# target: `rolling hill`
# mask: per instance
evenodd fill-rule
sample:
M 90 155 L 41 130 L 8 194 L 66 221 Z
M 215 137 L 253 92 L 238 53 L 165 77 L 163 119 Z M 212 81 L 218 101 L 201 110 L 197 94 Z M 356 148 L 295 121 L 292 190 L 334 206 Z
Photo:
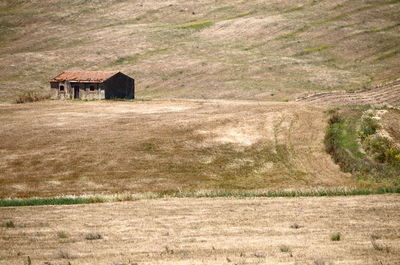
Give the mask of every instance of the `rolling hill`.
M 190 1 L 173 0 L 167 1 L 82 0 L 62 1 L 5 0 L 0 2 L 0 101 L 12 101 L 21 92 L 28 90 L 47 93 L 49 79 L 65 69 L 106 70 L 120 70 L 137 78 L 138 96 L 142 98 L 191 98 L 256 99 L 279 101 L 293 100 L 307 92 L 339 90 L 352 90 L 396 79 L 400 69 L 400 25 L 398 17 L 400 0 L 349 0 L 329 1 L 325 0 L 277 1 L 242 1 L 212 0 Z

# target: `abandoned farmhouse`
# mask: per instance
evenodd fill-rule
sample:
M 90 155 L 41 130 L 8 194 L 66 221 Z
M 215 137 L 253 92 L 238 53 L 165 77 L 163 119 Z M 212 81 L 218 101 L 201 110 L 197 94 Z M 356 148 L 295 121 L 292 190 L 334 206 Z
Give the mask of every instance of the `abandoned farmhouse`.
M 50 85 L 52 93 L 52 97 L 56 99 L 109 99 L 118 98 L 133 99 L 135 96 L 135 83 L 134 79 L 120 72 L 73 72 L 67 71 L 59 74 L 50 81 Z

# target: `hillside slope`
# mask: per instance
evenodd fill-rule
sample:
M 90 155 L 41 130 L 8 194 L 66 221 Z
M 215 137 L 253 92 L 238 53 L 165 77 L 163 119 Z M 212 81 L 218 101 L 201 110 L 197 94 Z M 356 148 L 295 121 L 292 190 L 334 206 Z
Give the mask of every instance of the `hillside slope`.
M 5 0 L 0 2 L 0 101 L 12 101 L 17 94 L 25 90 L 33 90 L 46 93 L 48 86 L 47 80 L 65 69 L 106 70 L 120 70 L 137 78 L 138 97 L 231 98 L 245 99 L 292 100 L 307 91 L 354 89 L 397 78 L 400 71 L 400 31 L 398 15 L 400 10 L 400 0 L 347 0 L 329 1 L 325 0 L 277 1 L 243 1 L 213 0 L 189 1 L 177 0 L 163 1 L 91 0 L 53 1 L 23 0 Z
M 326 104 L 349 105 L 381 105 L 400 106 L 400 79 L 390 82 L 389 82 L 382 85 L 366 89 L 348 92 L 337 92 L 339 91 L 329 92 L 317 93 L 299 98 L 295 101 L 304 102 L 309 102 L 319 104 Z
M 49 102 L 17 105 L 13 104 L 0 105 L 0 154 L 0 198 L 11 197 L 52 196 L 71 194 L 90 194 L 133 192 L 151 192 L 160 193 L 181 191 L 222 190 L 265 190 L 343 187 L 358 187 L 358 181 L 347 173 L 343 173 L 326 152 L 323 142 L 328 116 L 324 111 L 328 108 L 299 103 L 260 103 L 249 101 L 216 100 L 176 101 L 155 100 L 148 102 Z

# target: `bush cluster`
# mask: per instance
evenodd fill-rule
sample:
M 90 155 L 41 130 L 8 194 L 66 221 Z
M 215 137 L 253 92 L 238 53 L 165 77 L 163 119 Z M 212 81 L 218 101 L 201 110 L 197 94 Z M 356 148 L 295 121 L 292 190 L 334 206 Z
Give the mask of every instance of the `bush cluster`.
M 28 91 L 18 96 L 17 100 L 16 98 L 16 103 L 19 104 L 25 103 L 34 102 L 45 100 L 50 98 L 50 95 L 40 95 L 32 91 Z
M 373 117 L 373 112 L 368 111 L 362 116 L 360 129 L 359 133 L 361 141 L 365 150 L 376 162 L 390 165 L 396 167 L 400 167 L 400 149 L 396 147 L 392 140 L 378 132 L 381 127 L 377 119 Z

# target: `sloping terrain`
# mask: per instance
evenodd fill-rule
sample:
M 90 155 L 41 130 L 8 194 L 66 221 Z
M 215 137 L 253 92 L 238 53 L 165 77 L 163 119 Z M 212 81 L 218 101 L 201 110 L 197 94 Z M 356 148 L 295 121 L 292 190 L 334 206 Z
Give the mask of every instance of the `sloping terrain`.
M 159 101 L 129 102 L 107 101 L 93 102 L 65 102 L 55 101 L 26 104 L 0 104 L 0 197 L 56 196 L 69 194 L 137 192 L 165 192 L 209 190 L 265 190 L 357 186 L 358 182 L 348 174 L 343 173 L 326 152 L 323 142 L 328 117 L 327 108 L 300 103 L 262 103 L 250 101 L 232 101 L 222 100 L 172 101 L 163 100 Z
M 13 223 L 15 227 L 0 227 L 0 265 L 15 265 L 28 264 L 28 255 L 33 265 L 46 264 L 65 265 L 69 264 L 78 265 L 137 265 L 161 264 L 165 265 L 202 264 L 219 265 L 224 264 L 313 265 L 326 264 L 359 265 L 400 264 L 400 238 L 399 233 L 400 213 L 399 209 L 400 195 L 373 195 L 369 196 L 300 198 L 205 199 L 191 199 L 143 200 L 132 202 L 70 206 L 54 206 L 7 208 L 0 208 L 0 224 Z M 340 241 L 331 241 L 331 235 L 337 233 L 341 234 Z M 102 239 L 92 240 L 90 235 L 100 235 Z
M 309 96 L 301 97 L 295 101 L 306 102 L 321 104 L 353 105 L 379 105 L 400 106 L 400 79 L 395 81 L 387 83 L 383 85 L 367 89 L 350 92 L 331 92 L 317 93 Z
M 399 18 L 400 4 L 399 0 L 302 0 L 298 1 L 282 0 L 263 1 L 215 0 L 190 1 L 176 0 L 163 1 L 93 0 L 41 0 L 2 0 L 0 6 L 0 101 L 12 101 L 21 91 L 32 90 L 47 94 L 49 79 L 64 70 L 120 70 L 137 78 L 138 97 L 165 98 L 217 98 L 262 99 L 278 101 L 292 100 L 308 91 L 322 91 L 355 89 L 397 78 L 400 71 L 399 57 L 400 37 Z

